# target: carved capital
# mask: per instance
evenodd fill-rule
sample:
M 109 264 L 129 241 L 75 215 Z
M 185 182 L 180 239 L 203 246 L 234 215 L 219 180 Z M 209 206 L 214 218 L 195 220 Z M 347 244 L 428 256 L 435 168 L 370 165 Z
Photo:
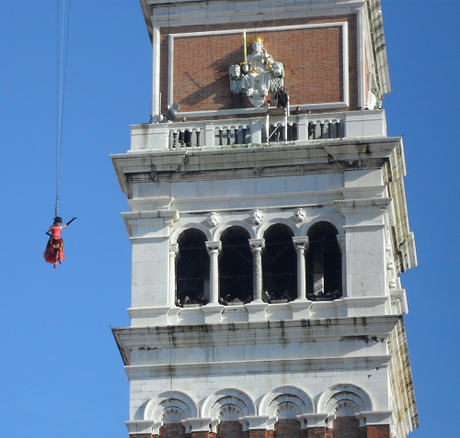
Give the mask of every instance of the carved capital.
M 209 255 L 217 253 L 218 254 L 222 247 L 222 245 L 221 241 L 206 241 L 205 243 Z
M 301 250 L 299 249 L 307 250 L 308 248 L 309 242 L 309 238 L 306 236 L 300 236 L 298 237 L 293 237 L 292 240 L 296 250 Z
M 265 240 L 263 239 L 249 239 L 249 241 L 250 247 L 252 252 L 260 251 L 264 248 L 265 244 Z

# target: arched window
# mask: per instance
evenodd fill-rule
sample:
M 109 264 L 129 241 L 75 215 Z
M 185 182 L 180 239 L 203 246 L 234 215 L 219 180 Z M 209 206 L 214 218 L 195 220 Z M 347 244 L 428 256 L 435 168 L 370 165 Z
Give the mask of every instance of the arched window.
M 307 280 L 308 284 L 307 289 L 308 298 L 312 300 L 331 300 L 342 296 L 342 257 L 339 245 L 337 239 L 338 231 L 333 225 L 328 222 L 318 222 L 310 228 L 308 233 L 309 241 L 307 257 Z
M 235 226 L 227 229 L 221 236 L 222 247 L 219 261 L 220 301 L 223 304 L 229 301 L 239 301 L 248 302 L 252 301 L 253 289 L 253 256 L 249 244 L 250 234 L 243 228 Z
M 202 304 L 206 304 L 209 299 L 209 270 L 210 262 L 205 243 L 206 237 L 203 232 L 195 229 L 190 229 L 185 231 L 180 235 L 178 240 L 179 250 L 178 255 L 176 258 L 177 262 L 176 271 L 176 294 L 178 299 L 182 305 L 189 303 Z
M 288 226 L 281 224 L 272 225 L 264 234 L 265 246 L 262 256 L 263 274 L 263 287 L 264 291 L 263 296 L 264 301 L 275 299 L 286 299 L 289 301 L 295 298 L 297 287 L 297 258 L 292 239 L 293 235 L 293 231 Z M 270 293 L 271 297 L 267 297 L 266 291 Z

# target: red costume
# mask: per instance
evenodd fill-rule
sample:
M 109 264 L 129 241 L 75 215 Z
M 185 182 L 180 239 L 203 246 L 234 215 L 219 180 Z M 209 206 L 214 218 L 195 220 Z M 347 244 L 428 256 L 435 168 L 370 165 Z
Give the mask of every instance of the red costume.
M 49 231 L 51 236 L 49 240 L 46 248 L 44 254 L 45 261 L 54 265 L 58 260 L 61 264 L 61 260 L 65 258 L 63 251 L 63 240 L 60 236 L 62 229 L 61 225 L 54 225 L 49 228 Z M 58 255 L 57 260 L 55 257 L 55 251 L 58 251 Z

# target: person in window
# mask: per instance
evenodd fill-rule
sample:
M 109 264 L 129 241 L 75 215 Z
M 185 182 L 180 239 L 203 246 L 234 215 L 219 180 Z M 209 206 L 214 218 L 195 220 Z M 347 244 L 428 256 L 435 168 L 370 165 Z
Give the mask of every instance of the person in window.
M 204 293 L 202 293 L 199 298 L 199 302 L 200 306 L 204 306 L 208 304 L 209 302 Z
M 267 290 L 266 289 L 263 293 L 262 300 L 267 303 L 270 304 L 271 302 L 272 297 L 271 296 L 270 292 Z
M 48 228 L 46 234 L 50 236 L 47 246 L 45 250 L 44 255 L 45 261 L 52 264 L 55 269 L 57 268 L 57 262 L 62 263 L 62 261 L 65 257 L 63 250 L 64 245 L 63 240 L 60 235 L 62 230 L 72 223 L 77 217 L 72 218 L 68 223 L 62 225 L 62 217 L 55 217 L 53 225 Z

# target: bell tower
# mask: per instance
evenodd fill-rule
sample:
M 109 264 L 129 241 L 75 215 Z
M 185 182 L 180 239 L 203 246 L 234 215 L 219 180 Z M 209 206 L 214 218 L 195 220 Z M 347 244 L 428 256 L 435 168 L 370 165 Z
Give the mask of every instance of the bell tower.
M 127 197 L 129 210 L 122 214 L 132 247 L 131 327 L 112 329 L 130 382 L 130 410 L 127 422 L 129 438 L 403 438 L 419 426 L 403 317 L 408 312 L 406 292 L 401 286 L 400 275 L 417 264 L 414 236 L 410 230 L 403 178 L 406 172 L 402 137 L 388 137 L 382 100 L 390 87 L 380 0 L 305 0 L 277 2 L 260 0 L 182 0 L 168 1 L 140 0 L 153 50 L 152 114 L 150 123 L 132 126 L 130 151 L 111 156 L 120 187 Z

